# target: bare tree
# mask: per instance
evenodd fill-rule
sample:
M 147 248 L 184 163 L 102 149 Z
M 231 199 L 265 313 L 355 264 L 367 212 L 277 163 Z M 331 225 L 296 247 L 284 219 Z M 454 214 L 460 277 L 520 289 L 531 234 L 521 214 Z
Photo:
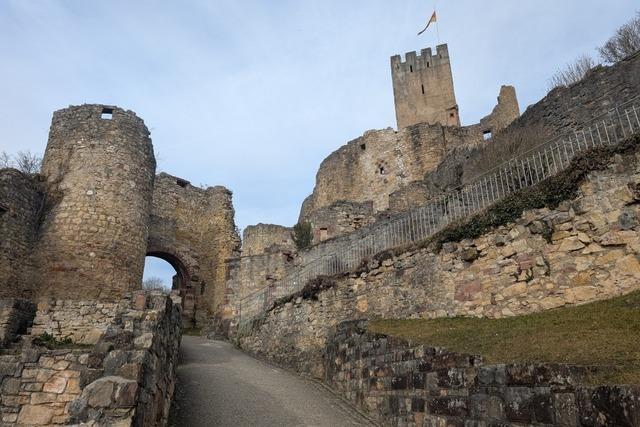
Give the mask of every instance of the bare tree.
M 583 54 L 574 61 L 568 64 L 563 68 L 557 71 L 548 81 L 548 89 L 551 90 L 557 87 L 568 86 L 581 80 L 589 70 L 593 68 L 596 64 L 593 58 L 585 54 Z
M 13 168 L 14 164 L 13 160 L 9 154 L 4 151 L 3 150 L 0 154 L 0 169 L 9 168 Z
M 598 51 L 602 60 L 609 63 L 613 63 L 623 59 L 628 56 L 640 50 L 640 11 L 637 11 L 635 17 L 629 22 L 618 28 L 616 32 L 602 47 L 598 48 Z
M 42 157 L 29 151 L 19 151 L 16 155 L 12 156 L 4 151 L 0 152 L 0 168 L 15 168 L 26 174 L 34 175 L 40 171 L 42 161 Z
M 16 168 L 24 173 L 29 174 L 34 174 L 39 173 L 41 167 L 42 161 L 42 157 L 33 153 L 29 151 L 19 151 L 15 157 Z
M 158 290 L 165 291 L 167 290 L 162 279 L 159 277 L 155 276 L 151 276 L 143 280 L 142 285 L 143 289 L 148 290 Z

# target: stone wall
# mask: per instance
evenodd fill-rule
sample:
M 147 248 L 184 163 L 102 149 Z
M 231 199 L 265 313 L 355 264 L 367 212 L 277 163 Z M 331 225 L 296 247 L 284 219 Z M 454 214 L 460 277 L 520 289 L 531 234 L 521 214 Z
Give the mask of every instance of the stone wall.
M 153 196 L 153 208 L 149 228 L 147 254 L 164 259 L 174 266 L 178 274 L 177 286 L 185 300 L 185 312 L 189 311 L 193 320 L 198 325 L 203 325 L 205 321 L 225 299 L 226 259 L 237 255 L 241 243 L 235 229 L 231 191 L 219 186 L 203 189 L 192 185 L 187 181 L 162 172 L 156 178 Z
M 58 339 L 70 338 L 75 343 L 85 345 L 95 345 L 104 335 L 107 330 L 113 323 L 117 317 L 131 305 L 131 300 L 127 298 L 117 302 L 105 302 L 84 300 L 42 300 L 38 302 L 32 329 L 32 335 L 37 336 L 46 333 Z
M 31 297 L 33 293 L 33 280 L 34 268 L 29 257 L 34 244 L 37 219 L 42 202 L 42 196 L 38 190 L 34 179 L 14 169 L 0 169 L 0 236 L 3 236 L 0 240 L 0 298 L 21 297 Z
M 11 344 L 20 334 L 25 334 L 28 328 L 31 327 L 36 311 L 36 306 L 28 300 L 22 299 L 0 299 L 0 349 L 5 348 Z
M 295 252 L 296 248 L 292 238 L 292 228 L 279 225 L 269 224 L 261 224 L 247 226 L 243 231 L 242 248 L 242 256 L 248 256 L 261 255 L 265 253 L 282 252 Z
M 515 90 L 514 86 L 502 85 L 497 100 L 497 104 L 490 114 L 481 119 L 479 126 L 484 134 L 493 134 L 509 126 L 513 121 L 519 117 L 520 112 Z
M 159 426 L 166 425 L 175 382 L 175 376 L 180 338 L 181 310 L 180 301 L 158 293 L 147 293 L 140 291 L 126 299 L 94 345 L 82 345 L 78 343 L 53 343 L 34 333 L 22 337 L 22 348 L 0 354 L 0 412 L 3 424 L 8 426 L 65 425 L 77 423 L 100 426 Z M 59 301 L 47 308 L 48 311 L 63 310 L 66 315 L 75 310 L 78 317 L 90 303 L 80 304 L 76 300 L 64 302 Z M 58 321 L 60 331 L 73 331 L 76 327 L 69 319 Z M 46 343 L 58 348 L 48 349 Z
M 329 328 L 343 321 L 360 318 L 430 318 L 463 315 L 501 317 L 525 314 L 567 305 L 584 303 L 620 295 L 640 288 L 640 236 L 639 232 L 640 198 L 640 158 L 637 153 L 616 157 L 606 170 L 592 172 L 580 185 L 577 197 L 561 203 L 556 209 L 539 209 L 524 212 L 517 221 L 499 227 L 477 238 L 444 244 L 441 250 L 413 248 L 373 259 L 358 272 L 328 279 L 333 285 L 278 304 L 250 328 L 241 331 L 237 341 L 246 350 L 287 365 L 322 376 L 322 364 L 317 352 L 325 346 Z
M 141 119 L 132 112 L 104 105 L 80 105 L 54 112 L 42 166 L 42 174 L 46 182 L 46 201 L 34 258 L 39 267 L 38 296 L 49 296 L 62 299 L 97 299 L 114 300 L 139 287 L 142 279 L 155 168 L 153 149 L 148 130 Z
M 451 126 L 460 126 L 460 122 L 454 88 L 448 49 L 447 44 L 437 45 L 435 55 L 430 48 L 423 49 L 419 55 L 415 52 L 409 52 L 405 54 L 405 62 L 400 55 L 395 55 L 390 59 L 397 124 L 398 130 L 419 123 L 439 124 Z
M 307 198 L 303 204 L 300 215 L 300 221 L 308 220 L 312 212 L 340 201 L 362 203 L 372 201 L 374 212 L 385 211 L 389 206 L 389 194 L 412 182 L 421 180 L 427 172 L 434 169 L 448 150 L 456 146 L 483 143 L 482 135 L 476 128 L 443 127 L 439 125 L 418 124 L 396 131 L 391 129 L 371 131 L 341 147 L 325 159 L 321 164 L 316 176 L 316 184 L 312 195 Z
M 326 367 L 325 380 L 331 387 L 384 425 L 401 426 L 523 425 L 546 426 L 556 425 L 569 426 L 640 426 L 640 409 L 637 404 L 640 399 L 640 386 L 583 386 L 586 371 L 581 368 L 550 364 L 529 364 L 485 365 L 479 357 L 411 343 L 400 339 L 366 332 L 366 322 L 353 321 L 339 324 L 329 337 L 324 362 Z
M 311 224 L 313 237 L 312 242 L 314 244 L 339 236 L 351 233 L 363 227 L 374 223 L 377 219 L 373 209 L 373 203 L 369 201 L 360 203 L 356 202 L 339 201 L 328 206 L 317 209 L 310 213 L 306 219 Z
M 637 53 L 611 66 L 598 66 L 588 72 L 582 80 L 568 87 L 559 87 L 554 89 L 538 102 L 528 107 L 521 116 L 500 132 L 494 132 L 492 142 L 472 147 L 458 147 L 449 151 L 442 159 L 442 163 L 426 176 L 427 186 L 441 191 L 459 186 L 475 179 L 478 175 L 517 154 L 525 152 L 535 146 L 567 133 L 571 133 L 577 128 L 592 122 L 602 115 L 615 114 L 609 111 L 618 105 L 640 96 L 640 53 Z

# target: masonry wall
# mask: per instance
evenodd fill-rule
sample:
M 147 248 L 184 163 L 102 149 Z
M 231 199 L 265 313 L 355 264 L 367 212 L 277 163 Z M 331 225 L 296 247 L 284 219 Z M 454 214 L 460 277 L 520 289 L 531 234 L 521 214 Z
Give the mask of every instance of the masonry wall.
M 443 127 L 439 125 L 418 124 L 398 131 L 390 129 L 368 132 L 338 149 L 322 162 L 316 176 L 316 184 L 312 195 L 305 200 L 300 213 L 300 220 L 307 220 L 312 212 L 340 201 L 359 203 L 372 202 L 374 212 L 385 211 L 389 206 L 388 195 L 413 181 L 421 180 L 425 173 L 436 167 L 448 149 L 461 145 L 483 143 L 481 133 L 474 129 L 465 128 Z
M 504 129 L 510 125 L 513 121 L 519 117 L 520 111 L 514 86 L 502 85 L 497 100 L 497 104 L 490 114 L 481 119 L 479 126 L 480 126 L 483 133 L 488 133 L 493 134 Z
M 353 321 L 339 324 L 330 335 L 325 352 L 325 381 L 335 390 L 383 424 L 392 426 L 477 425 L 591 426 L 596 425 L 634 426 L 640 424 L 640 409 L 637 404 L 640 397 L 640 386 L 583 386 L 586 371 L 580 368 L 553 364 L 517 364 L 485 365 L 480 357 L 411 343 L 401 339 L 366 332 L 366 322 Z
M 294 252 L 296 248 L 292 238 L 292 228 L 273 224 L 261 224 L 247 226 L 243 231 L 242 248 L 242 256 L 248 256 L 261 255 L 268 252 L 285 252 L 287 251 Z
M 0 298 L 16 297 L 21 298 L 30 298 L 33 294 L 34 267 L 29 256 L 33 248 L 38 215 L 42 202 L 42 196 L 38 189 L 34 178 L 25 175 L 14 169 L 0 169 L 0 236 L 3 236 L 0 240 Z
M 573 132 L 577 128 L 590 123 L 607 114 L 617 114 L 609 111 L 621 104 L 640 96 L 640 53 L 637 53 L 611 66 L 598 66 L 588 72 L 582 80 L 567 87 L 559 87 L 549 92 L 543 99 L 527 108 L 521 116 L 500 132 L 494 132 L 491 143 L 470 147 L 462 147 L 451 150 L 442 158 L 442 163 L 426 176 L 427 185 L 434 189 L 446 190 L 469 182 L 483 172 L 516 155 L 547 141 Z
M 398 130 L 419 123 L 439 124 L 447 126 L 460 126 L 460 122 L 455 94 L 447 44 L 437 45 L 435 55 L 431 49 L 423 49 L 419 55 L 414 52 L 408 52 L 405 56 L 405 61 L 398 55 L 391 57 L 391 68 L 396 115 Z
M 368 225 L 372 224 L 377 220 L 377 216 L 374 211 L 372 202 L 359 202 L 338 201 L 329 206 L 320 208 L 312 212 L 304 219 L 310 223 L 312 230 L 312 243 L 316 244 L 331 238 L 348 234 Z
M 143 270 L 155 167 L 153 149 L 146 126 L 133 112 L 102 105 L 80 105 L 54 112 L 41 172 L 46 182 L 46 200 L 34 258 L 39 266 L 38 297 L 50 296 L 65 299 L 115 299 L 140 286 Z
M 20 334 L 26 333 L 27 329 L 32 326 L 33 319 L 35 315 L 36 308 L 35 304 L 25 299 L 9 298 L 7 299 L 0 299 L 0 349 L 8 347 L 17 339 Z
M 45 347 L 39 334 L 23 335 L 21 348 L 4 351 L 0 356 L 0 421 L 7 426 L 69 425 L 73 424 L 123 426 L 166 426 L 175 384 L 175 369 L 178 362 L 181 316 L 180 301 L 158 293 L 141 292 L 124 297 L 107 328 L 97 325 L 103 332 L 91 346 L 75 342 L 52 349 Z M 36 317 L 49 323 L 42 330 L 60 331 L 63 336 L 72 336 L 76 328 L 69 315 L 95 317 L 95 301 L 58 301 L 54 306 L 40 307 Z
M 146 253 L 166 260 L 172 264 L 178 272 L 181 282 L 178 286 L 185 300 L 185 307 L 193 311 L 194 321 L 201 326 L 205 318 L 211 315 L 225 300 L 226 259 L 238 255 L 240 240 L 235 229 L 232 195 L 226 188 L 219 186 L 204 189 L 191 185 L 188 181 L 162 172 L 156 178 L 153 196 L 153 206 L 149 227 L 149 235 Z
M 639 289 L 640 269 L 639 257 L 640 239 L 638 221 L 640 209 L 640 159 L 636 153 L 619 157 L 605 170 L 591 173 L 581 185 L 577 198 L 559 204 L 559 208 L 527 211 L 515 222 L 500 227 L 477 238 L 444 245 L 440 251 L 429 249 L 413 249 L 373 260 L 359 272 L 340 277 L 328 278 L 321 289 L 280 302 L 250 328 L 240 331 L 238 341 L 243 348 L 264 357 L 322 377 L 324 368 L 318 351 L 325 346 L 329 328 L 343 321 L 361 318 L 430 318 L 463 315 L 498 317 L 512 316 L 608 298 Z

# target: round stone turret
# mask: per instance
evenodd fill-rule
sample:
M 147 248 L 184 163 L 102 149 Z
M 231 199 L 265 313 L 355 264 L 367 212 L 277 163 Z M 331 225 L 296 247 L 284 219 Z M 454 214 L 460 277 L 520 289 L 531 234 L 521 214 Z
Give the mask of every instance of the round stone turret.
M 80 105 L 57 111 L 53 115 L 48 142 L 43 161 L 42 172 L 46 185 L 46 198 L 42 214 L 36 257 L 41 266 L 38 282 L 39 296 L 74 299 L 115 299 L 140 286 L 144 266 L 156 164 L 149 132 L 143 121 L 132 112 L 106 105 Z

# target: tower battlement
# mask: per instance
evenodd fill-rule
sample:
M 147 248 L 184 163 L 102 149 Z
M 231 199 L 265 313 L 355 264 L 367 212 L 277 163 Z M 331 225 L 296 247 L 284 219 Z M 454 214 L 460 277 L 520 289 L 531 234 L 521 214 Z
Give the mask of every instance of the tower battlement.
M 445 43 L 436 47 L 435 54 L 431 48 L 422 49 L 419 55 L 414 51 L 405 53 L 404 60 L 399 54 L 390 58 L 398 129 L 419 123 L 423 123 L 459 126 L 460 122 L 453 84 L 448 47 Z
M 449 64 L 449 56 L 448 47 L 445 43 L 436 47 L 436 52 L 434 55 L 431 48 L 422 49 L 419 54 L 415 51 L 405 53 L 404 58 L 400 55 L 391 56 L 391 66 L 398 71 L 411 72 Z

